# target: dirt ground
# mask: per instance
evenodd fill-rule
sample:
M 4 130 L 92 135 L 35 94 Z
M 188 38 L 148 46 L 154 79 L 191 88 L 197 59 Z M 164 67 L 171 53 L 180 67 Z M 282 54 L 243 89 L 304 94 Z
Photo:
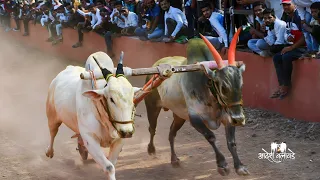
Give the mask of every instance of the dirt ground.
M 168 138 L 169 129 L 173 115 L 169 112 L 161 112 L 155 142 L 157 152 L 156 156 L 149 156 L 147 152 L 147 145 L 149 141 L 148 123 L 143 101 L 137 108 L 137 113 L 142 117 L 136 117 L 137 131 L 133 138 L 128 141 L 120 155 L 116 169 L 116 176 L 118 180 L 187 180 L 198 179 L 202 180 L 221 179 L 230 179 L 271 180 L 290 179 L 313 180 L 320 179 L 320 125 L 315 123 L 308 123 L 284 118 L 277 114 L 258 110 L 246 109 L 246 113 L 248 122 L 246 126 L 237 128 L 236 137 L 239 157 L 251 173 L 249 177 L 241 177 L 236 174 L 233 168 L 233 161 L 230 153 L 227 148 L 224 128 L 220 127 L 215 133 L 217 137 L 217 144 L 226 158 L 232 172 L 226 177 L 220 176 L 216 169 L 215 155 L 212 148 L 203 137 L 187 123 L 178 133 L 176 140 L 176 147 L 177 153 L 181 160 L 181 168 L 173 168 L 170 163 L 170 152 Z M 60 129 L 55 142 L 55 155 L 52 160 L 45 156 L 45 150 L 49 142 L 49 133 L 45 111 L 45 102 L 49 85 L 52 79 L 69 64 L 82 65 L 78 63 L 48 55 L 35 49 L 27 48 L 8 38 L 1 32 L 0 53 L 0 154 L 0 179 L 17 180 L 64 180 L 105 179 L 103 172 L 93 160 L 90 155 L 87 161 L 82 161 L 80 156 L 76 150 L 76 139 L 70 139 L 73 133 L 63 125 Z M 285 141 L 287 145 L 295 154 L 295 159 L 273 164 L 267 160 L 258 159 L 258 153 L 263 152 L 262 148 L 270 152 L 270 143 L 275 140 Z M 142 86 L 144 77 L 130 79 L 135 86 Z

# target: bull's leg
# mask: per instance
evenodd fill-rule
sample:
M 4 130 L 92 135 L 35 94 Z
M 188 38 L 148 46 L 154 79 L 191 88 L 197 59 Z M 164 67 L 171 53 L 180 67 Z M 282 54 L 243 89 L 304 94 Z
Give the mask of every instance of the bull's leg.
M 145 103 L 147 111 L 147 115 L 149 123 L 150 143 L 149 141 L 148 147 L 148 151 L 149 155 L 157 153 L 156 152 L 155 147 L 153 142 L 156 131 L 157 123 L 157 119 L 161 110 L 161 107 L 158 103 L 160 99 L 159 92 L 158 94 L 157 90 L 153 90 L 149 95 L 145 97 Z
M 87 133 L 81 133 L 81 136 L 87 149 L 89 153 L 95 161 L 96 162 L 101 166 L 103 170 L 106 174 L 108 178 L 108 180 L 116 180 L 115 175 L 115 168 L 113 164 L 106 158 L 102 149 L 100 146 L 100 141 L 91 134 Z
M 170 128 L 169 139 L 171 151 L 171 164 L 175 167 L 179 166 L 179 163 L 180 161 L 175 152 L 174 145 L 174 140 L 176 136 L 177 132 L 182 127 L 185 122 L 185 120 L 179 117 L 175 114 L 173 114 L 174 119 L 172 123 Z
M 122 138 L 118 139 L 114 142 L 111 144 L 108 158 L 112 163 L 115 167 L 116 166 L 118 155 L 119 157 L 119 154 L 121 151 L 124 144 L 124 139 L 120 139 Z
M 234 166 L 238 175 L 248 175 L 250 174 L 246 167 L 242 164 L 238 156 L 237 151 L 235 139 L 235 127 L 230 125 L 231 124 L 227 124 L 225 127 L 226 136 L 227 140 L 227 144 L 228 148 L 231 153 L 233 157 L 234 162 Z
M 51 119 L 49 118 L 48 120 L 49 124 L 48 122 L 50 133 L 50 144 L 47 149 L 46 152 L 46 156 L 50 158 L 52 158 L 54 155 L 54 151 L 53 146 L 55 137 L 57 134 L 59 128 L 61 124 L 61 122 L 58 122 L 54 120 L 56 119 Z
M 226 161 L 225 158 L 221 152 L 220 152 L 215 143 L 216 139 L 216 138 L 213 132 L 209 130 L 203 122 L 201 118 L 202 117 L 200 117 L 196 115 L 190 115 L 190 121 L 192 126 L 206 138 L 206 140 L 210 143 L 214 150 L 216 155 L 216 160 L 218 168 L 218 172 L 223 176 L 225 176 L 229 174 L 230 173 L 230 169 L 229 169 Z

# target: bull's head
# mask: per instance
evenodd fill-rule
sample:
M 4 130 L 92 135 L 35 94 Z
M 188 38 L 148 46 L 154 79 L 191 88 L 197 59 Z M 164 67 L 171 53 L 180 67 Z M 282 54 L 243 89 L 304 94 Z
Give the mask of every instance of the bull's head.
M 133 101 L 135 91 L 140 89 L 133 87 L 129 81 L 124 77 L 123 68 L 122 62 L 120 61 L 117 67 L 116 76 L 114 77 L 112 72 L 106 69 L 101 69 L 105 78 L 107 82 L 106 86 L 103 89 L 86 91 L 83 95 L 92 99 L 98 101 L 102 100 L 102 104 L 104 105 L 109 117 L 109 120 L 117 131 L 119 136 L 122 138 L 131 138 L 135 130 L 134 125 L 135 107 Z
M 223 63 L 222 58 L 214 47 L 205 37 L 201 35 L 202 38 L 212 54 L 218 66 L 218 69 L 213 71 L 205 67 L 206 74 L 211 81 L 210 88 L 211 92 L 215 95 L 219 103 L 225 111 L 222 112 L 227 113 L 228 120 L 232 125 L 236 126 L 245 124 L 245 119 L 244 112 L 242 106 L 242 91 L 243 81 L 242 74 L 245 70 L 245 66 L 244 64 L 239 67 L 236 66 L 235 57 L 236 46 L 237 42 L 241 29 L 240 27 L 232 39 L 229 49 L 228 54 L 228 64 L 226 67 Z

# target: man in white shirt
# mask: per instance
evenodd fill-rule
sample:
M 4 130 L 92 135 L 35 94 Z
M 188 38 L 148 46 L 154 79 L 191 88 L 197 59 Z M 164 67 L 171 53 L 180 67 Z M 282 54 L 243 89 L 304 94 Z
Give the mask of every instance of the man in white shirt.
M 227 52 L 228 46 L 228 41 L 226 29 L 224 27 L 224 17 L 221 13 L 217 12 L 213 12 L 213 10 L 210 5 L 210 4 L 207 3 L 200 7 L 202 14 L 198 21 L 201 21 L 206 19 L 209 20 L 211 26 L 213 30 L 217 33 L 219 37 L 206 36 L 206 37 L 217 50 L 221 50 L 221 53 L 224 54 Z
M 263 12 L 264 21 L 266 25 L 267 32 L 267 36 L 263 38 L 269 46 L 279 45 L 283 45 L 286 44 L 286 41 L 284 37 L 286 30 L 286 22 L 281 20 L 277 18 L 276 17 L 273 9 L 266 8 Z
M 250 39 L 247 44 L 248 46 L 253 52 L 258 54 L 263 57 L 266 57 L 270 55 L 271 54 L 267 52 L 270 48 L 270 47 L 266 42 L 264 39 L 266 32 L 266 27 L 263 18 L 263 12 L 266 8 L 266 5 L 262 2 L 255 2 L 253 5 L 253 7 L 254 13 L 256 17 L 255 19 L 256 29 L 252 27 L 251 26 L 250 31 L 251 35 L 252 33 L 253 39 Z
M 136 13 L 132 12 L 129 11 L 127 7 L 122 7 L 121 12 L 125 21 L 125 28 L 121 30 L 121 34 L 124 35 L 133 35 L 135 31 L 135 30 L 138 26 L 138 17 Z
M 95 29 L 98 28 L 102 21 L 102 18 L 100 14 L 100 10 L 93 5 L 89 5 L 88 7 L 88 11 L 90 11 L 86 13 L 79 9 L 76 9 L 76 11 L 80 14 L 85 17 L 85 22 L 82 22 L 78 23 L 77 27 L 78 33 L 78 42 L 71 47 L 76 48 L 77 48 L 82 46 L 83 38 L 83 32 L 87 32 Z M 90 16 L 91 16 L 91 20 L 90 22 L 88 18 Z
M 180 9 L 170 6 L 170 2 L 167 0 L 160 0 L 159 2 L 161 9 L 165 11 L 164 20 L 165 27 L 165 31 L 164 35 L 170 38 L 166 39 L 164 39 L 164 42 L 173 42 L 176 38 L 177 37 L 184 35 L 187 36 L 188 34 L 188 30 L 187 32 L 188 26 L 188 22 L 185 15 Z

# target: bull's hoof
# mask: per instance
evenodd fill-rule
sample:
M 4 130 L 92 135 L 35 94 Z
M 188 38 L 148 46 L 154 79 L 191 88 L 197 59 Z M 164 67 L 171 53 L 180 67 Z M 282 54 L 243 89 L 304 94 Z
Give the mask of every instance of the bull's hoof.
M 78 150 L 80 155 L 82 159 L 83 160 L 87 160 L 88 156 L 88 152 L 85 146 L 83 146 L 79 144 L 78 145 L 77 151 Z
M 230 171 L 230 168 L 227 166 L 223 167 L 218 167 L 218 169 L 217 169 L 220 175 L 225 176 L 229 175 Z
M 180 166 L 180 159 L 178 158 L 174 159 L 176 160 L 171 160 L 171 163 L 172 167 L 177 168 L 181 167 Z
M 250 175 L 250 173 L 245 166 L 240 166 L 237 170 L 236 168 L 236 173 L 240 176 L 245 176 Z
M 153 144 L 148 144 L 148 154 L 151 155 L 155 155 L 156 153 L 156 152 L 155 148 Z
M 54 154 L 54 150 L 52 148 L 48 147 L 46 151 L 46 156 L 50 158 L 53 158 Z

